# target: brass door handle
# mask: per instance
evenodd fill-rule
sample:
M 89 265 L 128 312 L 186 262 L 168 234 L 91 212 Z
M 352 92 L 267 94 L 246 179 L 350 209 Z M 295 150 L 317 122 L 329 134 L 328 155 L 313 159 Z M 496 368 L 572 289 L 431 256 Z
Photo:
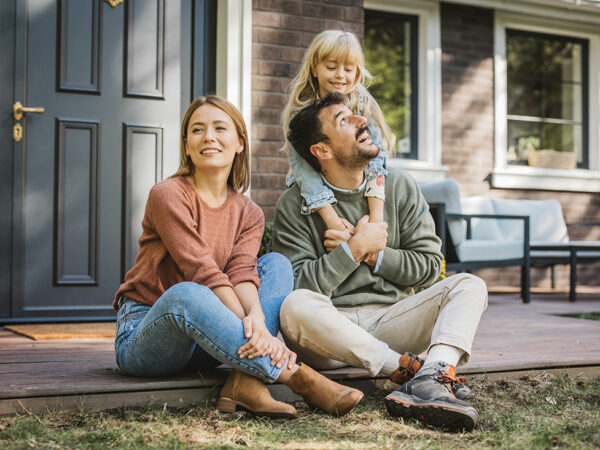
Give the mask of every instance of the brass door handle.
M 24 107 L 18 100 L 13 106 L 13 116 L 16 121 L 22 119 L 24 113 L 37 113 L 41 114 L 45 112 L 44 107 Z

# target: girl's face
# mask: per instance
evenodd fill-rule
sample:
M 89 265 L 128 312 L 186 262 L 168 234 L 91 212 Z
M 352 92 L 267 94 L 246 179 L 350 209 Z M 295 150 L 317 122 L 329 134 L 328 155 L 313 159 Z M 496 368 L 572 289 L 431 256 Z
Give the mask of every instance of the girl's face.
M 330 57 L 327 57 L 317 65 L 313 71 L 313 76 L 317 78 L 319 89 L 319 96 L 322 98 L 329 94 L 336 92 L 347 94 L 354 88 L 357 75 L 357 65 L 347 60 L 334 59 Z
M 230 116 L 219 108 L 210 104 L 204 104 L 194 111 L 187 126 L 186 152 L 190 157 L 196 169 L 230 169 L 233 163 L 234 157 L 243 150 L 243 141 L 239 136 L 234 123 Z

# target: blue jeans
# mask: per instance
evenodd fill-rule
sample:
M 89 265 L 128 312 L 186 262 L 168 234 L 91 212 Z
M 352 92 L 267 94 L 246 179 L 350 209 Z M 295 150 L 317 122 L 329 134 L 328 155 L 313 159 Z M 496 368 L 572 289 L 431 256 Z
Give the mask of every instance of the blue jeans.
M 119 302 L 115 348 L 117 364 L 124 373 L 137 376 L 166 376 L 178 373 L 185 369 L 208 369 L 224 363 L 267 382 L 272 382 L 278 378 L 282 369 L 271 365 L 271 356 L 239 359 L 237 350 L 249 340 L 244 337 L 242 320 L 229 310 L 209 288 L 192 282 L 183 282 L 170 287 L 151 307 L 123 296 Z M 257 263 L 260 282 L 258 293 L 267 328 L 272 335 L 276 336 L 279 324 L 279 311 L 283 301 L 293 288 L 293 273 L 290 262 L 281 254 L 269 253 L 259 258 Z

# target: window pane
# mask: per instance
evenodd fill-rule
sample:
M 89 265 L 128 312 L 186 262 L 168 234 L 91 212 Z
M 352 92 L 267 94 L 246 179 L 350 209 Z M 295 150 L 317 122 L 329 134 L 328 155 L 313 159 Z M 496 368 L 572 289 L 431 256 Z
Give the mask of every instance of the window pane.
M 570 42 L 562 41 L 552 41 L 547 38 L 544 42 L 544 56 L 543 69 L 546 79 L 556 81 L 572 81 L 581 82 L 581 45 Z
M 542 93 L 544 108 L 542 116 L 547 118 L 564 119 L 576 121 L 581 121 L 582 109 L 581 88 L 580 84 L 554 82 L 550 82 L 542 89 Z
M 526 164 L 527 156 L 527 149 L 533 147 L 537 149 L 541 149 L 542 137 L 542 123 L 520 121 L 516 120 L 508 120 L 508 150 L 507 159 L 509 164 Z
M 538 116 L 542 115 L 542 90 L 539 81 L 531 77 L 522 77 L 514 76 L 509 78 L 507 84 L 508 92 L 508 104 L 507 108 L 508 114 L 515 115 Z
M 553 124 L 549 123 L 544 125 L 544 138 L 543 140 L 544 148 L 549 149 L 553 149 L 561 151 L 577 151 L 577 148 L 581 149 L 581 141 L 577 142 L 575 139 L 576 134 L 574 133 L 575 128 L 580 128 L 580 126 L 559 124 Z M 580 134 L 577 138 L 580 139 Z
M 411 49 L 417 43 L 412 41 L 416 38 L 416 17 L 412 17 L 388 13 L 383 14 L 378 12 L 366 10 L 365 15 L 365 56 L 368 71 L 375 77 L 369 89 L 382 111 L 387 123 L 396 137 L 395 148 L 390 151 L 390 157 L 417 158 L 416 136 L 412 136 L 414 128 L 412 121 L 415 116 L 413 96 L 416 95 L 416 80 L 412 80 L 411 71 L 416 68 L 416 54 L 412 54 Z
M 587 160 L 584 140 L 587 118 L 583 115 L 586 109 L 584 91 L 587 90 L 584 68 L 587 64 L 587 42 L 578 39 L 512 30 L 506 30 L 507 88 L 507 127 L 508 131 L 507 158 L 509 164 L 528 164 L 527 152 L 539 150 L 555 150 L 559 152 L 575 152 L 580 166 L 587 165 Z M 547 152 L 559 159 L 567 159 L 574 160 L 574 156 L 563 155 Z M 530 157 L 529 164 L 533 164 Z

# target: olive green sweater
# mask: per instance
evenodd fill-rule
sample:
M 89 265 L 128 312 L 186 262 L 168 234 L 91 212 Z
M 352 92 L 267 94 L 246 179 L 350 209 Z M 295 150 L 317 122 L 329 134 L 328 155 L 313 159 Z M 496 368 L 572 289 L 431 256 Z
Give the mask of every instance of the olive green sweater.
M 356 264 L 341 245 L 328 254 L 323 247 L 325 224 L 317 213 L 300 215 L 301 197 L 297 183 L 285 191 L 278 201 L 275 215 L 273 237 L 273 250 L 283 254 L 291 261 L 295 275 L 295 289 L 304 288 L 330 296 L 335 306 L 347 306 L 377 303 L 394 303 L 413 294 L 413 287 L 430 286 L 440 275 L 442 255 L 440 251 L 440 240 L 436 235 L 429 209 L 414 179 L 404 171 L 391 169 L 386 179 L 384 219 L 388 224 L 388 238 L 382 261 L 376 273 L 365 263 Z M 355 224 L 362 216 L 370 214 L 363 188 L 350 193 L 333 190 L 337 202 L 334 207 L 339 216 Z

